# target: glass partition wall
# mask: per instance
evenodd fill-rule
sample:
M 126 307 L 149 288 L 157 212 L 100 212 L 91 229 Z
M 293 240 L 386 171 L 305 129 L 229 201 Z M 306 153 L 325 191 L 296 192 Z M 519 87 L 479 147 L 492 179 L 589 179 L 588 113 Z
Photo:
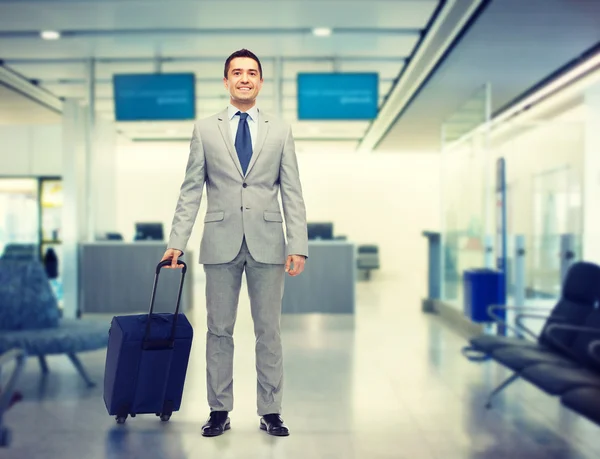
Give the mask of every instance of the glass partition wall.
M 561 284 L 561 248 L 565 240 L 569 239 L 575 259 L 581 259 L 583 218 L 582 211 L 584 140 L 584 123 L 575 117 L 560 116 L 523 120 L 515 119 L 499 124 L 491 124 L 489 118 L 490 90 L 487 86 L 479 92 L 463 107 L 471 107 L 470 120 L 487 119 L 469 130 L 469 109 L 462 108 L 445 123 L 442 138 L 443 142 L 441 179 L 442 183 L 442 299 L 459 310 L 463 305 L 462 278 L 465 269 L 496 266 L 495 242 L 497 206 L 495 168 L 497 158 L 504 158 L 506 171 L 507 245 L 507 300 L 510 304 L 514 283 L 514 242 L 517 235 L 525 236 L 525 269 L 526 303 L 532 304 L 542 300 L 550 305 L 559 297 Z M 459 130 L 457 120 L 463 120 L 464 131 Z
M 0 257 L 23 259 L 39 259 L 44 262 L 53 288 L 59 301 L 62 306 L 62 272 L 63 262 L 61 240 L 63 195 L 62 190 L 62 181 L 60 177 L 0 177 Z

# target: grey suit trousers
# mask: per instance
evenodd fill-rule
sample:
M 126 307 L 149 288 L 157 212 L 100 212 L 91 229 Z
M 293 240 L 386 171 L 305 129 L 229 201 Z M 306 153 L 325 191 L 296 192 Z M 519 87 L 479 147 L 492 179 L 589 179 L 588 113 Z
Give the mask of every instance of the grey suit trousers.
M 258 416 L 281 412 L 283 377 L 282 347 L 280 333 L 281 308 L 284 288 L 284 264 L 269 264 L 257 262 L 249 252 L 244 238 L 239 253 L 231 262 L 220 264 L 203 264 L 206 275 L 207 333 L 206 353 L 207 369 L 207 394 L 210 411 L 233 411 L 233 362 L 234 344 L 233 335 L 236 318 L 243 271 L 245 270 L 256 339 L 257 399 Z

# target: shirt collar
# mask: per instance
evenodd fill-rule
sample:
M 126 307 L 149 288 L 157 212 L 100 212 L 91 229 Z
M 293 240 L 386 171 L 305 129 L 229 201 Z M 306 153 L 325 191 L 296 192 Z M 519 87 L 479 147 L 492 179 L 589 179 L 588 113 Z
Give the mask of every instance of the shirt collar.
M 249 119 L 256 122 L 258 118 L 258 114 L 259 112 L 257 105 L 255 105 L 245 113 L 249 114 Z M 228 114 L 229 120 L 233 119 L 233 118 L 239 110 L 239 109 L 230 104 L 228 106 Z

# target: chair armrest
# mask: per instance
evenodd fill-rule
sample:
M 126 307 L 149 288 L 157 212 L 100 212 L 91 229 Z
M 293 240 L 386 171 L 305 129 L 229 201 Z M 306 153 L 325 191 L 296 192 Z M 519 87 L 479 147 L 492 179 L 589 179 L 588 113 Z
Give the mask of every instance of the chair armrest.
M 528 314 L 517 314 L 515 318 L 516 324 L 524 329 L 528 330 L 531 335 L 535 335 L 535 333 L 528 328 L 523 322 L 523 319 L 534 319 L 546 321 L 549 319 L 550 315 Z M 559 316 L 554 315 L 553 318 L 559 318 Z M 539 339 L 539 336 L 536 335 L 536 339 Z
M 523 307 L 508 305 L 490 305 L 488 308 L 488 314 L 493 318 L 495 322 L 506 327 L 514 332 L 519 336 L 524 332 L 537 341 L 539 338 L 535 333 L 524 325 L 518 318 L 526 316 L 525 314 L 518 314 L 515 321 L 517 326 L 516 327 L 509 324 L 503 319 L 493 312 L 496 310 L 506 310 L 529 311 L 543 311 L 548 312 L 547 308 L 537 307 Z M 546 318 L 547 320 L 548 315 L 544 316 L 531 314 L 530 317 L 541 318 Z
M 548 326 L 546 333 L 549 340 L 555 345 L 569 355 L 575 360 L 577 360 L 577 356 L 567 347 L 556 339 L 553 333 L 556 330 L 573 331 L 595 334 L 600 338 L 600 328 L 587 327 L 569 324 L 552 324 Z M 600 357 L 595 356 L 593 352 L 596 346 L 593 344 L 600 341 L 593 340 L 587 348 L 591 358 L 600 362 Z
M 595 340 L 590 343 L 588 347 L 588 351 L 591 358 L 600 364 L 600 357 L 597 353 L 597 349 L 600 348 L 600 340 Z
M 8 409 L 17 380 L 25 365 L 26 359 L 26 354 L 24 350 L 20 349 L 13 349 L 6 352 L 0 356 L 0 368 L 15 359 L 16 364 L 7 384 L 0 393 L 0 427 L 3 413 Z

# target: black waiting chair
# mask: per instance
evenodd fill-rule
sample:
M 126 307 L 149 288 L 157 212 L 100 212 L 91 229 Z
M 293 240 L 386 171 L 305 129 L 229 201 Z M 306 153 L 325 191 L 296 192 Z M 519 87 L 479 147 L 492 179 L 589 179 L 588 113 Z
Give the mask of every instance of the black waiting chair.
M 561 401 L 562 404 L 573 411 L 585 417 L 589 420 L 597 424 L 600 424 L 600 388 L 596 387 L 581 387 L 568 392 L 562 396 Z
M 596 424 L 600 424 L 600 387 L 597 385 L 586 385 L 569 390 L 561 396 L 561 403 L 565 406 L 590 420 Z M 600 338 L 591 342 L 588 348 L 589 355 L 593 360 L 596 366 L 600 365 Z M 598 332 L 593 333 L 598 337 Z
M 470 345 L 462 351 L 470 359 L 480 361 L 492 359 L 515 372 L 491 393 L 486 406 L 491 407 L 492 398 L 521 377 L 552 395 L 558 395 L 572 388 L 600 383 L 600 374 L 595 373 L 595 361 L 590 357 L 588 349 L 592 340 L 600 338 L 600 310 L 596 309 L 600 296 L 600 266 L 586 262 L 577 262 L 572 265 L 567 275 L 562 288 L 561 297 L 549 315 L 522 313 L 517 315 L 517 326 L 514 330 L 521 335 L 525 334 L 536 339 L 535 341 L 520 337 L 512 337 L 481 335 L 470 340 Z M 545 323 L 539 338 L 522 323 L 525 318 L 546 319 Z M 497 316 L 494 311 L 502 308 L 513 309 L 505 306 L 490 306 L 490 313 L 499 323 L 513 329 Z M 597 334 L 589 333 L 590 328 Z

